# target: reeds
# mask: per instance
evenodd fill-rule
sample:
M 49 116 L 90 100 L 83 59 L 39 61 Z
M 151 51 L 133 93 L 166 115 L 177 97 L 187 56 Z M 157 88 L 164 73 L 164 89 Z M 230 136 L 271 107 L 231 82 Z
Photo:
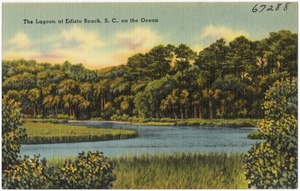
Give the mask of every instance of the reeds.
M 242 165 L 243 167 L 244 154 L 208 153 L 188 153 L 186 154 L 165 154 L 130 156 L 125 156 L 111 159 L 115 166 L 113 172 L 116 176 L 116 179 L 113 183 L 113 188 L 116 189 L 247 189 L 247 182 L 243 174 Z M 62 158 L 56 157 L 49 160 L 49 164 L 58 167 L 62 167 L 65 160 L 69 159 L 74 160 L 74 158 Z
M 247 182 L 244 180 L 242 167 L 244 156 L 241 154 L 210 153 L 204 154 L 193 154 L 156 155 L 152 156 L 148 155 L 125 157 L 114 159 L 116 166 L 114 172 L 116 175 L 116 180 L 113 185 L 115 189 L 238 189 L 247 188 Z
M 230 119 L 202 119 L 190 118 L 192 119 L 188 119 L 180 120 L 175 122 L 175 125 L 180 126 L 203 126 L 222 127 L 256 127 L 257 123 L 258 123 L 259 119 L 251 119 L 247 118 L 243 119 L 244 118 Z
M 98 141 L 113 140 L 122 139 L 133 138 L 137 136 L 137 132 L 133 130 L 117 129 L 92 128 L 81 126 L 73 126 L 65 124 L 40 123 L 27 122 L 21 128 L 25 128 L 28 135 L 27 139 L 22 142 L 22 144 L 34 144 L 57 143 L 64 143 L 85 142 Z

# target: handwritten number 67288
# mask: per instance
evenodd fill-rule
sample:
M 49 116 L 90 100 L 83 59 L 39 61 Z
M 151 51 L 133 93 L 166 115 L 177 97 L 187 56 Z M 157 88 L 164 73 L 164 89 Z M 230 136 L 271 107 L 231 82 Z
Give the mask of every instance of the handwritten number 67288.
M 252 8 L 252 12 L 255 13 L 262 13 L 264 11 L 277 11 L 281 10 L 286 11 L 288 10 L 288 6 L 292 3 L 287 2 L 289 3 L 282 4 L 284 3 L 278 3 L 274 6 L 275 5 L 258 4 L 257 4 Z

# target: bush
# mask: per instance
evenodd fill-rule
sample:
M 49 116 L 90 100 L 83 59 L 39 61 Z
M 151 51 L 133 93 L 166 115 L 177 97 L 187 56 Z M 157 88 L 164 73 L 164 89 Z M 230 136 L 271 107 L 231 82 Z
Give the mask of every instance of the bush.
M 69 188 L 76 189 L 85 188 L 106 189 L 111 187 L 111 182 L 115 179 L 112 174 L 113 166 L 111 162 L 99 152 L 93 153 L 89 152 L 86 156 L 84 153 L 79 154 L 78 158 L 74 162 L 70 161 L 66 161 L 63 168 L 53 167 L 48 167 L 45 159 L 41 160 L 36 156 L 32 159 L 26 156 L 22 160 L 19 156 L 20 148 L 20 142 L 25 139 L 26 135 L 25 130 L 17 127 L 21 124 L 21 116 L 19 106 L 19 104 L 12 100 L 8 100 L 5 96 L 2 101 L 3 106 L 2 107 L 3 116 L 2 127 L 2 188 L 7 189 L 46 189 Z
M 259 131 L 262 135 L 262 137 L 265 141 L 254 145 L 247 154 L 244 167 L 246 177 L 249 181 L 249 188 L 254 187 L 259 189 L 266 188 L 297 188 L 297 168 L 298 154 L 297 149 L 298 141 L 297 122 L 298 124 L 297 115 L 297 85 L 296 80 L 293 81 L 285 80 L 281 82 L 277 80 L 274 84 L 266 93 L 265 101 L 263 107 L 266 118 L 259 123 Z
M 55 176 L 54 171 L 49 171 L 54 168 L 48 168 L 46 165 L 46 160 L 41 160 L 40 161 L 39 156 L 34 156 L 33 160 L 28 158 L 30 157 L 24 156 L 26 157 L 22 160 L 21 160 L 19 164 L 16 164 L 7 168 L 4 170 L 2 180 L 3 178 L 3 188 L 10 189 L 48 189 L 53 187 L 54 182 L 51 176 L 50 175 Z
M 75 160 L 76 161 L 67 160 L 61 170 L 60 184 L 60 188 L 69 189 L 108 189 L 112 187 L 111 182 L 116 179 L 112 174 L 113 166 L 111 162 L 100 152 L 93 153 L 89 152 L 86 155 L 83 151 Z
M 20 104 L 21 103 L 15 102 L 16 101 L 10 99 L 9 101 L 7 97 L 2 98 L 2 153 L 2 171 L 7 168 L 11 165 L 18 163 L 18 155 L 20 151 L 20 142 L 26 138 L 26 134 L 24 129 L 21 129 L 17 127 L 22 124 L 21 119 L 22 115 L 21 114 L 21 109 L 19 108 Z
M 122 116 L 114 114 L 114 115 L 110 117 L 111 120 L 116 121 L 128 121 L 129 120 L 129 116 L 125 114 L 122 115 Z

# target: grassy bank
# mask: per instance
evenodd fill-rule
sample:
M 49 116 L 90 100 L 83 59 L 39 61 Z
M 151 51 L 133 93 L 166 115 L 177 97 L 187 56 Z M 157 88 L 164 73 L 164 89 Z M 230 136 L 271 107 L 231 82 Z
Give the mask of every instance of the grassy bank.
M 247 188 L 247 184 L 243 176 L 242 166 L 243 164 L 243 155 L 239 154 L 231 154 L 233 155 L 211 153 L 209 154 L 185 154 L 163 155 L 150 156 L 130 157 L 124 157 L 115 159 L 116 166 L 114 171 L 116 175 L 116 180 L 113 185 L 115 189 L 238 189 Z
M 203 126 L 222 127 L 255 127 L 257 124 L 259 120 L 259 119 L 238 118 L 236 119 L 198 119 L 192 118 L 190 119 L 180 120 L 176 122 L 175 121 L 175 125 L 182 126 Z
M 27 122 L 20 127 L 27 129 L 26 130 L 28 137 L 22 144 L 30 144 L 53 143 L 64 143 L 83 142 L 100 141 L 121 139 L 132 138 L 137 136 L 137 132 L 133 130 L 117 129 L 92 128 L 81 126 L 73 126 L 65 124 L 40 123 Z
M 259 140 L 263 139 L 263 134 L 261 132 L 257 131 L 254 131 L 250 132 L 247 136 L 247 138 L 252 139 Z
M 168 126 L 196 126 L 217 127 L 256 127 L 258 122 L 261 120 L 259 119 L 242 118 L 228 119 L 201 119 L 195 118 L 183 119 L 161 118 L 149 118 L 145 119 L 145 118 L 130 117 L 126 116 L 128 117 L 113 119 L 117 121 L 129 122 L 133 124 L 144 125 Z M 101 119 L 90 119 L 93 120 L 100 120 L 101 122 Z
M 114 174 L 116 175 L 116 179 L 113 184 L 113 189 L 247 189 L 247 183 L 244 179 L 242 167 L 244 155 L 240 154 L 229 154 L 208 153 L 206 154 L 182 154 L 160 155 L 148 155 L 113 158 L 112 160 L 115 165 Z M 49 164 L 62 167 L 64 159 L 54 158 L 49 161 Z

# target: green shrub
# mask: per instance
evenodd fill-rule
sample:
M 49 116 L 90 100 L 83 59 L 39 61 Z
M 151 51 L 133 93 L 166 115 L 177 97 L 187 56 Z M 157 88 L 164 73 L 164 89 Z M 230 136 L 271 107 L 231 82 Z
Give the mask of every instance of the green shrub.
M 20 103 L 16 102 L 15 101 L 10 99 L 9 101 L 7 97 L 2 98 L 2 170 L 3 170 L 16 163 L 18 163 L 18 155 L 20 151 L 20 142 L 26 138 L 26 134 L 24 129 L 21 129 L 17 127 L 22 124 L 21 119 L 22 116 L 20 111 L 20 107 L 19 109 Z
M 113 164 L 100 152 L 93 153 L 89 152 L 86 155 L 83 151 L 74 161 L 70 160 L 65 161 L 64 165 L 61 169 L 60 188 L 69 189 L 108 189 L 112 187 L 111 183 L 115 178 L 112 173 L 113 168 Z
M 48 168 L 46 164 L 46 160 L 41 160 L 40 161 L 39 156 L 34 156 L 33 160 L 28 158 L 30 157 L 24 156 L 26 157 L 22 160 L 21 160 L 19 164 L 17 164 L 10 166 L 4 170 L 3 175 L 3 188 L 10 189 L 48 189 L 53 187 L 54 182 L 51 176 L 55 176 L 53 172 L 55 171 L 48 172 L 52 169 Z
M 5 96 L 2 101 L 3 106 L 2 107 L 3 116 L 2 127 L 2 189 L 48 189 L 69 188 L 76 189 L 85 188 L 106 189 L 111 187 L 111 182 L 115 179 L 112 174 L 113 166 L 111 162 L 99 152 L 93 153 L 89 152 L 86 156 L 84 153 L 79 154 L 78 158 L 74 162 L 70 161 L 66 161 L 63 168 L 55 167 L 48 167 L 45 159 L 41 160 L 36 156 L 32 159 L 25 156 L 23 160 L 19 157 L 20 147 L 20 143 L 26 136 L 25 130 L 17 127 L 21 124 L 21 116 L 19 106 L 19 104 L 12 100 L 8 100 Z
M 298 168 L 297 170 L 298 152 L 297 153 L 298 145 L 298 137 L 297 126 L 298 122 L 297 117 L 297 81 L 285 80 L 281 82 L 277 80 L 274 84 L 266 93 L 265 101 L 263 107 L 266 118 L 259 123 L 259 131 L 262 135 L 262 137 L 265 141 L 254 145 L 248 153 L 245 162 L 244 168 L 246 177 L 249 181 L 249 188 L 253 187 L 261 189 L 264 188 L 297 188 L 297 176 Z
M 174 119 L 170 118 L 162 118 L 161 117 L 160 122 L 171 122 L 169 123 L 176 121 Z

